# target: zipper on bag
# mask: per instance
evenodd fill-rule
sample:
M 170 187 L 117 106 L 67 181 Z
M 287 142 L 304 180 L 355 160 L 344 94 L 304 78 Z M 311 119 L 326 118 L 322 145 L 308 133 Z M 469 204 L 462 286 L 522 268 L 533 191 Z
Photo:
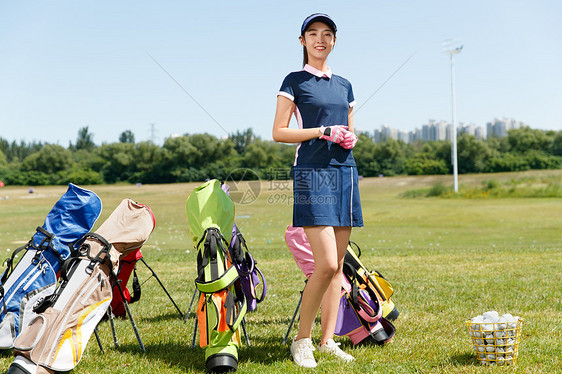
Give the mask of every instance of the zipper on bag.
M 84 305 L 89 298 L 95 291 L 98 287 L 98 286 L 102 284 L 103 280 L 101 273 L 98 273 L 97 282 L 96 280 L 92 286 L 91 284 L 91 286 L 84 295 L 81 302 Z
M 37 270 L 35 274 L 30 278 L 23 288 L 24 291 L 26 291 L 41 274 L 45 274 L 46 272 L 47 264 L 45 263 L 44 262 L 42 267 L 41 265 L 40 267 L 41 263 L 39 263 L 36 269 Z

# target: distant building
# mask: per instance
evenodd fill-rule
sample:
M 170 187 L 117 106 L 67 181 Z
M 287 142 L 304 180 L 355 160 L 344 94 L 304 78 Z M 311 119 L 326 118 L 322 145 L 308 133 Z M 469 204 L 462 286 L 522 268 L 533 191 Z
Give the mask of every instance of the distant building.
M 379 130 L 375 130 L 374 133 L 375 142 L 381 142 L 390 139 L 398 140 L 398 130 L 394 129 L 391 128 L 386 125 L 382 125 L 380 129 Z
M 475 134 L 476 138 L 480 140 L 484 140 L 485 139 L 485 135 L 482 127 L 481 126 L 477 126 L 475 130 Z
M 408 143 L 409 141 L 410 136 L 410 132 L 404 131 L 398 131 L 398 140 L 400 140 L 404 142 L 404 143 Z
M 472 123 L 469 124 L 461 123 L 459 125 L 459 134 L 465 133 L 474 136 L 480 140 L 484 139 L 483 128 Z
M 507 137 L 507 131 L 514 129 L 518 129 L 527 125 L 523 122 L 512 119 L 502 117 L 500 118 L 496 118 L 491 122 L 487 123 L 487 137 Z
M 445 121 L 441 121 L 437 122 L 436 120 L 430 119 L 428 124 L 422 125 L 421 138 L 414 140 L 436 141 L 447 140 L 451 138 L 450 131 L 450 127 L 453 128 Z
M 437 121 L 431 118 L 427 123 L 422 125 L 421 128 L 416 128 L 412 131 L 404 131 L 391 128 L 385 124 L 379 129 L 374 130 L 374 136 L 375 142 L 381 142 L 389 139 L 400 140 L 409 143 L 416 141 L 441 141 L 446 140 L 451 141 L 453 137 L 453 125 L 444 121 Z M 498 137 L 503 137 L 507 136 L 507 131 L 514 129 L 518 129 L 527 125 L 523 122 L 512 119 L 502 118 L 497 118 L 487 124 L 487 136 Z M 486 139 L 486 135 L 482 126 L 478 126 L 473 123 L 466 124 L 462 122 L 457 125 L 457 136 L 464 133 L 474 136 L 480 140 Z

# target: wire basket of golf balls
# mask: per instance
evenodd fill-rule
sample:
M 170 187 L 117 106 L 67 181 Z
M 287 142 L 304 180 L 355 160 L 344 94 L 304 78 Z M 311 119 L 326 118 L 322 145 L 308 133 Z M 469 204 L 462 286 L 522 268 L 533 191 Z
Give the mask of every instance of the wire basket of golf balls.
M 482 315 L 465 321 L 475 350 L 478 361 L 483 365 L 507 365 L 516 363 L 518 356 L 518 350 L 520 339 L 523 320 L 519 317 L 515 317 L 510 314 L 505 314 L 500 317 L 497 312 L 487 312 Z

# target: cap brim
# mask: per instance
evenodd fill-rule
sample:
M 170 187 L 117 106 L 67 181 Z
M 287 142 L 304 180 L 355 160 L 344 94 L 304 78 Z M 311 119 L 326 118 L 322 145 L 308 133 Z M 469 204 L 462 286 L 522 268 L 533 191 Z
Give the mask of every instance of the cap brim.
M 304 31 L 308 30 L 307 29 L 312 23 L 317 22 L 322 22 L 328 25 L 334 32 L 337 31 L 337 28 L 334 21 L 331 19 L 327 17 L 322 15 L 318 15 L 318 16 L 313 17 L 306 21 L 301 28 L 301 35 Z

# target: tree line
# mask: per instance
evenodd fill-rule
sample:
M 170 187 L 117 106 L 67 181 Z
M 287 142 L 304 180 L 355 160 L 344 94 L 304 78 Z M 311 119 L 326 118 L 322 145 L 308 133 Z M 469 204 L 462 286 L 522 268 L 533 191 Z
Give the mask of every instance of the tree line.
M 60 145 L 38 142 L 10 142 L 0 137 L 0 178 L 5 184 L 18 185 L 52 185 L 74 183 L 82 185 L 125 182 L 132 183 L 168 183 L 202 181 L 208 178 L 244 178 L 281 179 L 290 177 L 289 170 L 294 161 L 296 146 L 276 143 L 256 136 L 251 129 L 236 132 L 224 139 L 208 134 L 186 134 L 182 136 L 167 138 L 161 147 L 149 141 L 135 142 L 134 135 L 129 129 L 122 133 L 117 142 L 97 145 L 93 142 L 93 136 L 87 126 L 79 130 L 75 144 L 71 143 L 67 148 Z M 525 127 L 508 131 L 507 137 L 482 140 L 467 134 L 461 134 L 458 138 L 458 170 L 460 174 L 514 171 L 533 169 L 562 169 L 562 131 L 541 130 Z M 452 174 L 451 145 L 449 141 L 420 141 L 409 143 L 388 139 L 377 143 L 368 133 L 360 133 L 357 145 L 353 150 L 359 174 L 365 177 L 377 176 L 443 174 Z M 251 169 L 254 173 L 245 173 L 244 169 Z

